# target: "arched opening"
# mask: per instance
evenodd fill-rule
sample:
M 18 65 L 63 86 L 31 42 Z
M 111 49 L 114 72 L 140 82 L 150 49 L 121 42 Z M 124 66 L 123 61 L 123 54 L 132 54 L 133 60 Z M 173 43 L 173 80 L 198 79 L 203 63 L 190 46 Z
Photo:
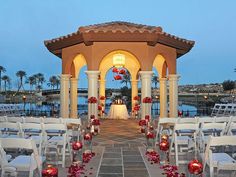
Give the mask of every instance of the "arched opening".
M 129 112 L 131 112 L 132 109 L 135 105 L 133 98 L 134 96 L 138 96 L 138 83 L 137 76 L 140 69 L 140 64 L 136 57 L 134 55 L 127 51 L 121 50 L 117 50 L 111 52 L 104 57 L 101 62 L 99 66 L 100 76 L 99 82 L 100 82 L 99 94 L 100 98 L 101 96 L 105 96 L 109 98 L 107 101 L 103 100 L 100 100 L 101 104 L 105 106 L 104 110 L 108 111 L 110 107 L 108 107 L 111 103 L 112 96 L 111 93 L 105 93 L 107 92 L 105 91 L 110 92 L 110 89 L 106 89 L 108 85 L 105 83 L 109 83 L 111 82 L 106 82 L 107 80 L 105 79 L 113 80 L 113 81 L 109 87 L 113 87 L 119 89 L 116 87 L 119 87 L 120 97 L 124 96 L 128 97 L 126 101 Z M 122 81 L 114 79 L 114 73 L 112 73 L 112 68 L 114 67 L 113 58 L 114 54 L 121 54 L 125 57 L 125 61 L 123 67 L 127 70 L 125 75 L 123 75 L 122 80 Z M 115 94 L 113 91 L 113 99 Z M 123 81 L 124 84 L 122 86 L 122 82 Z

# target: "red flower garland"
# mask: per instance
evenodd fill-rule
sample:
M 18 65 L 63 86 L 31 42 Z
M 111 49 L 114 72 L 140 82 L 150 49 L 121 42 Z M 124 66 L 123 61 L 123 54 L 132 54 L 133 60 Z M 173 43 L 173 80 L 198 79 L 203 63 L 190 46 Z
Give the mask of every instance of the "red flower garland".
M 133 109 L 135 110 L 133 111 L 139 111 L 140 109 L 140 105 L 135 105 Z
M 139 121 L 139 126 L 146 126 L 147 122 L 146 124 L 146 120 L 143 119 Z
M 119 75 L 117 75 L 113 77 L 115 78 L 113 79 L 118 80 L 122 80 L 122 77 Z
M 100 96 L 100 100 L 105 100 L 107 98 L 104 96 Z
M 102 110 L 102 106 L 100 105 L 98 105 L 98 109 L 99 111 Z
M 154 139 L 155 138 L 155 134 L 152 132 L 147 132 L 146 138 L 149 139 Z
M 125 69 L 121 69 L 119 72 L 119 74 L 125 75 L 126 73 Z
M 91 97 L 88 99 L 88 103 L 93 103 L 91 104 L 97 103 L 97 98 L 95 97 Z
M 93 125 L 97 126 L 100 125 L 100 120 L 98 119 L 93 119 L 92 124 Z
M 152 103 L 152 98 L 150 97 L 146 97 L 143 99 L 143 103 Z
M 114 67 L 112 70 L 113 73 L 118 73 L 119 72 L 118 68 Z
M 133 100 L 137 100 L 136 101 L 140 99 L 140 97 L 139 96 L 135 96 L 133 99 Z

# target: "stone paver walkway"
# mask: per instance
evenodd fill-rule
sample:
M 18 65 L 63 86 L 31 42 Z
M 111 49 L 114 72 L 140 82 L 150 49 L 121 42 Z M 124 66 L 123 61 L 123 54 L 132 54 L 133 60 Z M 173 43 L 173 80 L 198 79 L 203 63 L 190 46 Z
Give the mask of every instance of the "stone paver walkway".
M 104 146 L 105 148 L 101 162 L 100 168 L 99 170 L 98 177 L 133 177 L 134 175 L 137 177 L 149 177 L 149 175 L 142 157 L 138 147 L 144 146 L 145 140 L 142 134 L 139 133 L 139 128 L 137 120 L 103 120 L 101 127 L 101 133 L 95 137 L 94 142 L 95 146 Z

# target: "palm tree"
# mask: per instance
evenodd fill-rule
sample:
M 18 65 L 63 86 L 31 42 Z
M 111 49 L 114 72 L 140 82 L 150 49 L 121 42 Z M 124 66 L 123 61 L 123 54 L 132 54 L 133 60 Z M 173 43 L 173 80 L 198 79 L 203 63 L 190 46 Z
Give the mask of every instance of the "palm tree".
M 128 82 L 130 85 L 130 74 L 127 72 L 125 75 L 124 74 L 120 83 L 123 84 L 124 82 L 127 88 L 128 86 Z
M 16 76 L 19 77 L 20 81 L 18 89 L 18 92 L 22 86 L 23 90 L 24 90 L 23 83 L 23 78 L 26 77 L 26 72 L 21 70 L 19 70 L 18 72 L 17 70 Z
M 30 90 L 32 91 L 34 85 L 36 85 L 36 79 L 35 75 L 31 75 L 33 76 L 30 76 L 27 78 L 26 83 L 30 85 Z
M 155 86 L 156 89 L 157 87 L 157 85 L 159 81 L 158 80 L 158 76 L 155 76 L 155 74 L 152 78 L 152 82 Z
M 4 82 L 5 93 L 7 90 L 7 83 L 9 87 L 10 85 L 10 78 L 6 75 L 5 75 L 1 78 Z
M 2 66 L 0 66 L 0 93 L 1 91 L 1 86 L 2 76 L 1 78 L 2 73 L 6 72 L 6 69 Z
M 44 75 L 42 73 L 39 73 L 34 75 L 36 78 L 36 86 L 39 91 L 42 89 L 42 86 L 45 81 Z
M 56 89 L 59 89 L 60 83 L 60 78 L 61 80 L 60 76 L 57 76 L 56 83 Z
M 49 79 L 49 81 L 47 85 L 50 86 L 54 91 L 54 89 L 56 85 L 57 80 L 57 76 L 51 76 Z

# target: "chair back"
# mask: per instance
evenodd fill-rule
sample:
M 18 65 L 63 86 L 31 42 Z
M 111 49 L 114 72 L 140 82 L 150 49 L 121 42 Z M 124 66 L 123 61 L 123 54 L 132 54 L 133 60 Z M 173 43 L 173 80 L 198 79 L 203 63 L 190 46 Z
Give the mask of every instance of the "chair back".
M 198 118 L 196 117 L 192 118 L 180 118 L 176 119 L 178 120 L 178 123 L 184 123 L 182 124 L 189 123 L 193 123 L 194 124 L 198 122 Z
M 7 121 L 10 122 L 16 123 L 17 122 L 23 123 L 24 122 L 23 117 L 7 117 Z
M 212 132 L 212 134 L 220 131 L 220 133 L 221 137 L 225 132 L 226 126 L 226 122 L 224 123 L 202 123 L 201 126 L 200 131 L 202 132 L 212 130 L 211 134 Z
M 42 117 L 43 123 L 48 124 L 61 124 L 62 123 L 62 119 L 60 118 L 43 118 Z
M 232 122 L 229 127 L 227 134 L 228 135 L 235 135 L 236 129 L 236 122 Z
M 37 117 L 39 118 L 31 117 L 25 117 L 25 122 L 28 123 L 38 123 L 38 124 L 42 123 L 42 118 Z
M 199 117 L 198 120 L 199 123 L 211 123 L 215 122 L 215 117 Z
M 230 117 L 224 117 L 226 116 L 222 117 L 217 117 L 215 118 L 215 122 L 220 123 L 221 122 L 222 123 L 226 122 L 227 124 L 230 120 Z
M 176 123 L 174 129 L 176 131 L 187 130 L 198 131 L 198 127 L 199 129 L 198 124 L 198 123 L 193 124 L 195 123 Z

